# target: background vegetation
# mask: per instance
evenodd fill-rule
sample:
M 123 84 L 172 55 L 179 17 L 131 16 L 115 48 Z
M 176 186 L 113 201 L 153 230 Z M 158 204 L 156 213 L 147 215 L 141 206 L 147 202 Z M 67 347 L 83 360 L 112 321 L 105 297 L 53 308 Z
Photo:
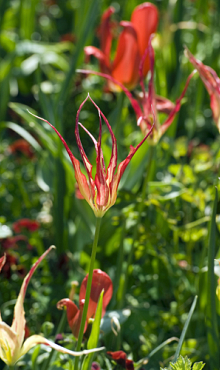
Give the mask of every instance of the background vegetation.
M 105 81 L 97 76 L 85 76 L 76 72 L 77 68 L 88 67 L 84 62 L 84 45 L 100 46 L 97 31 L 103 11 L 112 4 L 116 10 L 114 20 L 129 20 L 134 7 L 142 2 L 136 0 L 111 2 L 107 0 L 0 0 L 0 147 L 0 199 L 1 205 L 0 220 L 1 256 L 5 250 L 13 259 L 2 272 L 0 298 L 2 316 L 9 324 L 12 319 L 14 303 L 24 276 L 38 256 L 53 243 L 57 248 L 35 274 L 29 288 L 25 305 L 27 324 L 32 334 L 42 332 L 53 339 L 62 314 L 56 308 L 57 301 L 68 296 L 74 279 L 80 283 L 88 271 L 95 221 L 93 213 L 85 201 L 76 198 L 74 171 L 61 143 L 50 127 L 31 116 L 27 109 L 48 120 L 61 132 L 77 159 L 79 155 L 74 134 L 76 112 L 88 92 L 108 119 L 117 139 L 119 162 L 127 156 L 130 145 L 136 146 L 142 138 L 130 103 L 123 93 L 107 93 L 104 89 Z M 209 95 L 196 74 L 190 83 L 180 111 L 170 128 L 152 151 L 147 143 L 136 153 L 122 179 L 116 204 L 104 216 L 100 235 L 96 265 L 111 276 L 114 286 L 114 295 L 108 309 L 118 311 L 121 330 L 116 337 L 111 328 L 110 319 L 104 320 L 101 341 L 108 351 L 123 350 L 137 362 L 169 338 L 179 338 L 194 298 L 198 294 L 197 305 L 186 335 L 181 354 L 187 354 L 193 361 L 206 361 L 206 369 L 219 369 L 218 365 L 212 365 L 212 359 L 219 356 L 210 352 L 207 337 L 210 297 L 210 289 L 215 292 L 218 278 L 208 278 L 208 231 L 215 194 L 214 186 L 218 186 L 220 155 L 218 130 L 212 118 Z M 220 32 L 219 28 L 220 2 L 207 0 L 154 1 L 159 11 L 159 27 L 154 41 L 155 57 L 155 86 L 157 94 L 175 101 L 182 91 L 187 77 L 193 68 L 183 54 L 184 44 L 199 59 L 220 74 Z M 154 355 L 144 367 L 149 370 L 167 366 L 175 352 L 178 341 L 173 340 Z M 21 233 L 28 238 L 6 247 L 7 238 L 14 236 L 13 223 L 22 218 L 37 220 L 41 226 L 33 232 L 25 229 Z M 37 347 L 24 357 L 17 367 L 38 369 L 49 354 Z M 98 132 L 98 118 L 96 109 L 87 102 L 81 115 L 81 121 L 97 138 Z M 141 216 L 139 212 L 143 176 L 152 153 L 152 162 L 148 175 L 148 185 Z M 95 151 L 85 132 L 80 135 L 89 158 L 95 165 Z M 107 160 L 110 156 L 111 143 L 106 127 L 103 126 L 102 145 Z M 58 355 L 52 369 L 69 368 L 68 355 Z M 13 143 L 22 138 L 29 143 L 27 152 L 13 148 Z M 215 258 L 219 257 L 219 236 L 220 220 L 217 215 L 217 240 L 212 247 Z M 103 368 L 111 369 L 111 362 L 100 353 L 96 358 Z M 89 68 L 99 70 L 98 62 L 92 59 Z M 212 308 L 220 315 L 219 303 L 212 301 Z M 66 335 L 64 341 L 74 340 L 71 335 Z M 116 40 L 111 54 L 115 54 Z M 71 332 L 66 324 L 65 333 Z M 217 325 L 219 330 L 219 315 Z

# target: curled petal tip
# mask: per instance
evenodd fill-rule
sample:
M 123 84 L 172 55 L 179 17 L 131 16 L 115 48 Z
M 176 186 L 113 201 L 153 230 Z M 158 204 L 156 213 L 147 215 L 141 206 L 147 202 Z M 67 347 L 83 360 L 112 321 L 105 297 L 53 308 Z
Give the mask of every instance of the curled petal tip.
M 58 304 L 56 305 L 57 309 L 61 310 L 66 309 L 66 305 L 62 302 L 64 301 L 62 300 L 56 303 Z

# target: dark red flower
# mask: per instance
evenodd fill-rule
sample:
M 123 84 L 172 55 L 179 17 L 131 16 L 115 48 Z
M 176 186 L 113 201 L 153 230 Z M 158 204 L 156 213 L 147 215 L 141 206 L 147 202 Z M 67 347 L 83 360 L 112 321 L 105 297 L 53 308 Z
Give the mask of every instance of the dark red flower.
M 73 43 L 76 42 L 76 38 L 74 34 L 70 33 L 66 33 L 66 34 L 61 35 L 60 41 L 63 42 L 68 41 Z
M 25 219 L 21 219 L 13 223 L 12 227 L 15 233 L 19 233 L 24 229 L 29 230 L 27 231 L 33 232 L 37 230 L 40 226 L 39 222 L 35 220 Z
M 19 275 L 21 277 L 25 276 L 25 271 L 26 273 L 24 266 L 19 264 L 18 258 L 11 253 L 6 252 L 5 255 L 5 262 L 2 268 L 2 274 L 8 279 L 11 277 L 12 271 L 16 271 Z
M 27 339 L 30 335 L 31 332 L 30 331 L 29 326 L 28 328 L 27 324 L 25 324 L 25 330 L 24 328 L 25 332 L 24 339 Z
M 12 153 L 21 153 L 25 155 L 27 157 L 31 159 L 34 157 L 34 153 L 30 144 L 24 139 L 18 139 L 8 147 L 9 151 Z
M 107 352 L 107 353 L 114 361 L 125 369 L 128 370 L 134 370 L 134 364 L 133 360 L 131 360 L 127 359 L 127 356 L 125 352 L 121 351 L 117 351 L 113 352 Z
M 96 362 L 93 362 L 91 368 L 91 370 L 101 370 L 101 369 L 100 365 Z
M 18 244 L 16 244 L 20 241 L 28 242 L 28 240 L 26 236 L 22 235 L 18 235 L 16 236 L 10 237 L 3 239 L 0 240 L 2 245 L 5 250 L 13 248 L 13 249 L 17 249 L 18 248 Z
M 90 319 L 94 318 L 100 294 L 104 289 L 102 316 L 103 317 L 106 311 L 107 306 L 112 296 L 113 291 L 113 287 L 112 282 L 110 278 L 106 273 L 99 269 L 95 269 L 93 272 L 92 284 L 87 315 L 86 326 L 85 324 L 84 332 L 85 334 Z M 88 275 L 83 279 L 80 289 L 79 300 L 79 309 L 74 302 L 69 299 L 64 299 L 60 300 L 57 304 L 57 309 L 63 309 L 65 306 L 67 311 L 67 316 L 68 322 L 74 336 L 78 338 L 82 315 L 85 299 Z
M 113 7 L 108 8 L 103 14 L 99 31 L 101 49 L 91 46 L 85 47 L 86 61 L 92 55 L 99 59 L 101 72 L 109 74 L 116 80 L 120 82 L 130 89 L 134 88 L 139 79 L 138 67 L 149 41 L 150 35 L 156 31 L 158 22 L 158 12 L 156 6 L 151 3 L 145 2 L 135 8 L 131 16 L 131 22 L 123 21 L 119 23 L 123 28 L 119 38 L 115 57 L 112 63 L 110 59 L 111 46 L 113 37 L 112 32 L 114 25 L 111 21 L 111 15 L 115 11 Z M 144 61 L 143 71 L 145 77 L 150 67 L 150 61 L 148 56 Z M 118 86 L 110 83 L 109 88 L 113 90 Z

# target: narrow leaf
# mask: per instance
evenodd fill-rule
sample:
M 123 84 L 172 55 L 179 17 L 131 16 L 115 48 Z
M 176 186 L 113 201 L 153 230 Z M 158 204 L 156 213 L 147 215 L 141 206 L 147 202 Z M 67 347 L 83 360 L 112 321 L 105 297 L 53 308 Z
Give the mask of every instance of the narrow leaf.
M 12 130 L 18 134 L 26 140 L 36 151 L 40 151 L 41 149 L 41 147 L 33 136 L 26 130 L 22 127 L 17 124 L 16 124 L 12 122 L 6 122 L 1 125 L 3 125 L 7 128 L 11 129 Z
M 214 273 L 214 263 L 216 243 L 216 217 L 218 197 L 218 193 L 215 187 L 215 199 L 213 204 L 213 208 L 209 231 L 208 254 L 208 265 L 207 288 L 207 299 L 206 324 L 208 344 L 209 349 L 210 361 L 210 368 L 213 370 L 219 370 L 220 365 L 219 360 L 219 339 L 217 318 L 216 307 L 216 302 L 215 285 L 216 285 Z
M 179 339 L 175 337 L 171 337 L 163 342 L 153 350 L 150 352 L 148 356 L 138 361 L 138 362 L 135 367 L 136 369 L 143 365 L 147 364 L 148 363 L 150 358 L 153 356 L 164 347 L 170 343 L 174 341 L 179 341 Z
M 174 356 L 174 363 L 176 362 L 180 354 L 180 353 L 185 336 L 191 319 L 196 305 L 197 299 L 199 297 L 195 296 L 186 321 L 183 328 L 178 345 L 176 351 L 175 355 Z
M 97 347 L 99 337 L 101 320 L 102 313 L 102 309 L 103 301 L 104 290 L 103 289 L 100 295 L 98 304 L 96 312 L 94 321 L 92 327 L 91 333 L 88 341 L 87 348 L 89 350 Z M 90 370 L 94 354 L 92 353 L 88 355 L 87 355 L 84 360 L 83 363 L 82 370 Z

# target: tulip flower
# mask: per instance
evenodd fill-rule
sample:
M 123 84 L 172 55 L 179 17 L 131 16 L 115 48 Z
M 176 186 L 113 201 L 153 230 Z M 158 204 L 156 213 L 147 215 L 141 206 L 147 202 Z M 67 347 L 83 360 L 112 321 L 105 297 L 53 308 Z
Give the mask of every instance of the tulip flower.
M 106 273 L 99 269 L 95 269 L 93 272 L 91 292 L 89 300 L 86 323 L 84 329 L 85 334 L 90 319 L 95 317 L 96 310 L 100 294 L 104 289 L 103 301 L 102 314 L 102 318 L 106 312 L 106 308 L 112 296 L 113 290 L 113 285 L 110 277 Z M 83 280 L 80 288 L 79 299 L 79 309 L 74 302 L 69 299 L 64 299 L 60 300 L 57 304 L 57 309 L 62 309 L 65 307 L 67 311 L 67 316 L 68 322 L 74 336 L 78 338 L 79 331 L 81 322 L 83 309 L 85 301 L 86 290 L 88 278 L 88 274 Z
M 213 116 L 213 118 L 216 124 L 219 131 L 220 133 L 220 79 L 212 68 L 204 64 L 193 56 L 190 51 L 186 48 L 185 51 L 185 55 L 196 69 L 198 72 L 210 96 L 211 103 L 210 104 L 212 110 Z
M 149 41 L 150 35 L 156 31 L 158 22 L 158 12 L 156 6 L 151 3 L 145 2 L 135 8 L 131 16 L 131 21 L 129 22 L 125 21 L 119 22 L 123 29 L 119 37 L 115 58 L 112 63 L 110 59 L 111 46 L 113 37 L 112 32 L 113 25 L 110 19 L 111 15 L 115 11 L 113 7 L 108 8 L 103 14 L 99 32 L 100 38 L 101 50 L 93 46 L 89 46 L 85 47 L 86 61 L 92 55 L 99 59 L 101 72 L 106 73 L 113 77 L 116 80 L 120 82 L 130 89 L 134 88 L 138 82 L 139 78 L 138 67 Z M 144 76 L 146 76 L 150 66 L 149 58 L 147 57 L 144 62 L 143 71 Z M 117 84 L 110 85 L 109 88 L 114 90 Z
M 115 174 L 117 163 L 117 143 L 111 127 L 107 119 L 92 99 L 88 95 L 81 105 L 77 113 L 76 120 L 76 125 L 75 132 L 77 144 L 88 176 L 88 183 L 85 175 L 81 171 L 79 162 L 73 155 L 64 139 L 54 126 L 46 120 L 37 116 L 34 116 L 48 123 L 54 130 L 62 141 L 71 160 L 75 171 L 75 177 L 81 194 L 89 204 L 93 210 L 96 217 L 102 217 L 109 208 L 115 203 L 117 196 L 117 189 L 122 176 L 128 164 L 136 152 L 152 132 L 152 126 L 146 134 L 144 138 L 135 148 L 131 146 L 130 151 L 126 159 L 119 164 L 117 171 Z M 79 121 L 79 115 L 82 108 L 88 97 L 97 109 L 99 116 L 99 128 L 100 126 L 98 142 L 95 139 L 91 134 Z M 92 166 L 87 157 L 81 142 L 79 132 L 79 125 L 83 128 L 86 133 L 90 136 L 94 143 L 97 155 L 96 160 L 96 174 L 94 180 L 92 174 Z M 101 119 L 102 117 L 110 133 L 112 141 L 112 152 L 109 164 L 106 170 L 104 160 L 101 146 L 102 124 Z
M 181 106 L 181 101 L 185 94 L 191 79 L 195 72 L 194 70 L 189 76 L 184 88 L 179 98 L 177 99 L 175 104 L 163 97 L 155 95 L 154 86 L 154 51 L 151 42 L 151 37 L 150 37 L 147 49 L 146 49 L 138 68 L 140 79 L 140 85 L 142 92 L 137 94 L 136 98 L 122 83 L 106 73 L 97 72 L 89 70 L 79 69 L 78 72 L 89 74 L 95 74 L 103 77 L 110 81 L 113 84 L 118 85 L 122 89 L 129 99 L 136 115 L 137 124 L 145 136 L 147 132 L 152 126 L 152 122 L 155 121 L 152 134 L 149 139 L 149 144 L 155 145 L 172 123 Z M 148 92 L 145 91 L 144 82 L 144 72 L 143 72 L 145 60 L 148 55 L 150 59 L 150 71 L 151 73 L 148 88 Z M 162 126 L 159 121 L 158 113 L 166 113 L 168 116 Z
M 38 260 L 32 267 L 30 271 L 24 280 L 14 309 L 14 316 L 11 328 L 9 325 L 2 321 L 2 320 L 0 315 L 0 357 L 8 366 L 12 366 L 25 354 L 33 347 L 39 344 L 44 344 L 49 346 L 57 351 L 75 356 L 78 356 L 92 352 L 99 349 L 88 351 L 74 352 L 58 345 L 40 335 L 33 335 L 24 341 L 25 335 L 25 324 L 26 326 L 25 314 L 23 305 L 26 292 L 29 282 L 33 274 L 40 263 L 46 256 L 51 250 L 55 246 L 51 246 Z M 5 256 L 0 258 L 0 272 L 5 262 Z

